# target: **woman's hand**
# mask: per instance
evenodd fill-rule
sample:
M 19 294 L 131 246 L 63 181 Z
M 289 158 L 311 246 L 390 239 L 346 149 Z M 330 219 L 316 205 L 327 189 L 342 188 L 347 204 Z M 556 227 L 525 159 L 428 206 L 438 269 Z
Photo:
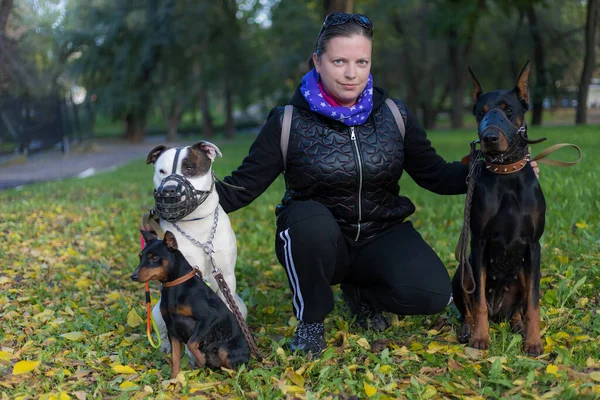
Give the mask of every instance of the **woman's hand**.
M 539 168 L 537 161 L 530 161 L 530 164 L 533 169 L 534 172 L 536 176 L 536 178 L 540 179 L 539 178 L 540 171 Z

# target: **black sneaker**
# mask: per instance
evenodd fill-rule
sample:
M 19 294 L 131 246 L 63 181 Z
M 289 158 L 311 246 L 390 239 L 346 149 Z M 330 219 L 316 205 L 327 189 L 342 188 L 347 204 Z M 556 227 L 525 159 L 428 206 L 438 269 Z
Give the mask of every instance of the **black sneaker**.
M 316 355 L 320 353 L 325 349 L 326 345 L 324 337 L 325 328 L 324 327 L 324 323 L 314 322 L 316 323 L 309 323 L 300 320 L 296 329 L 294 338 L 289 342 L 289 347 L 292 352 L 299 351 L 304 353 Z
M 383 331 L 391 325 L 383 314 L 378 308 L 362 299 L 361 300 L 359 288 L 357 286 L 344 284 L 346 285 L 342 285 L 342 298 L 352 314 L 356 316 L 355 323 L 363 329 L 370 329 L 374 331 Z

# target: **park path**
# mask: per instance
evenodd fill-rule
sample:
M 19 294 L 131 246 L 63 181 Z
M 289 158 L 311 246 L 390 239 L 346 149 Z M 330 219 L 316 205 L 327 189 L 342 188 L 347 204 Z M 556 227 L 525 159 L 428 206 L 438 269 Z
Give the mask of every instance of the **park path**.
M 78 177 L 82 178 L 104 172 L 126 164 L 138 158 L 145 157 L 152 148 L 161 143 L 165 143 L 163 137 L 152 137 L 141 143 L 134 144 L 122 141 L 95 141 L 86 152 L 76 148 L 66 155 L 57 149 L 42 152 L 38 154 L 31 155 L 21 162 L 14 162 L 14 158 L 6 158 L 0 161 L 0 190 L 17 187 L 28 184 L 56 180 L 73 177 Z

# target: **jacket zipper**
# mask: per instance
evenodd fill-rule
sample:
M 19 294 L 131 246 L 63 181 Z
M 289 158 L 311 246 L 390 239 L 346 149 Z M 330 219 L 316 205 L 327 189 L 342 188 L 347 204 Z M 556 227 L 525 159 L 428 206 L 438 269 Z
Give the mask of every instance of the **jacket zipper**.
M 362 169 L 362 163 L 359 150 L 358 144 L 356 139 L 355 130 L 354 126 L 351 126 L 350 129 L 351 137 L 350 135 L 351 140 L 354 144 L 356 152 L 358 168 L 359 176 L 358 206 L 358 215 L 357 230 L 357 234 L 354 241 L 358 241 L 361 231 L 362 207 L 362 195 L 361 197 L 363 180 Z

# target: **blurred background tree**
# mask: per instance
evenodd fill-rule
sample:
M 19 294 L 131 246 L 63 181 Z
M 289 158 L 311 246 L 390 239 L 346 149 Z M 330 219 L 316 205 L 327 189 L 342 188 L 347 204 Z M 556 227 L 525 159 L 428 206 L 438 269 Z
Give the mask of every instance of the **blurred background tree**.
M 15 140 L 25 123 L 18 109 L 6 104 L 30 104 L 29 115 L 37 100 L 51 95 L 61 100 L 58 109 L 67 135 L 85 131 L 79 138 L 120 134 L 132 141 L 142 141 L 147 134 L 164 133 L 169 141 L 191 132 L 209 138 L 219 133 L 227 137 L 261 126 L 270 108 L 287 103 L 305 72 L 324 16 L 335 10 L 367 14 L 375 22 L 373 73 L 376 85 L 387 88 L 390 95 L 404 100 L 427 128 L 473 126 L 471 88 L 467 65 L 472 67 L 486 90 L 510 87 L 527 59 L 532 62 L 530 123 L 579 123 L 600 122 L 600 84 L 595 53 L 598 46 L 598 0 L 526 0 L 518 2 L 507 0 L 218 0 L 123 0 L 116 2 L 101 0 L 0 0 L 0 132 L 0 141 Z

